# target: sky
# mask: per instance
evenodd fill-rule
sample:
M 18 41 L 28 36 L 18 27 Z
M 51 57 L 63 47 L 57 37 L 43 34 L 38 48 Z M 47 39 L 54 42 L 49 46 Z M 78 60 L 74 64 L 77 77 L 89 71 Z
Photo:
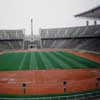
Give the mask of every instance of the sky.
M 30 34 L 31 29 L 31 25 L 30 21 L 32 17 L 33 19 L 33 30 L 34 34 L 38 34 L 40 28 L 50 28 L 67 27 L 74 26 L 85 25 L 85 22 L 87 19 L 74 18 L 74 15 L 85 11 L 97 6 L 100 5 L 100 1 L 98 0 L 0 0 L 0 29 L 21 29 L 25 28 L 25 32 L 26 34 Z M 91 20 L 91 24 L 93 23 Z

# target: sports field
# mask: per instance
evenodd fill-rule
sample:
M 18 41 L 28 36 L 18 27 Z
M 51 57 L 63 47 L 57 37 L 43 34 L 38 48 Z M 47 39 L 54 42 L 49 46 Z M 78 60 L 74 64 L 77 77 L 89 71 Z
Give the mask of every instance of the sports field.
M 2 71 L 21 70 L 42 70 L 46 69 L 44 70 L 53 69 L 77 69 L 94 68 L 100 68 L 100 63 L 97 63 L 93 61 L 91 61 L 87 59 L 77 56 L 73 54 L 62 51 L 58 51 L 56 52 L 30 52 L 12 53 L 4 54 L 0 55 L 0 70 Z

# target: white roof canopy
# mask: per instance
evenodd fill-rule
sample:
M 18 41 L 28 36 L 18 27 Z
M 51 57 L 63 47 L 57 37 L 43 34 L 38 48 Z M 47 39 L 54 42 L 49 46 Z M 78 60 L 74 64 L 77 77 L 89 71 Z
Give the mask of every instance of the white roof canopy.
M 95 19 L 100 19 L 100 6 L 97 7 L 92 9 L 82 13 L 75 15 L 75 17 L 82 17 Z

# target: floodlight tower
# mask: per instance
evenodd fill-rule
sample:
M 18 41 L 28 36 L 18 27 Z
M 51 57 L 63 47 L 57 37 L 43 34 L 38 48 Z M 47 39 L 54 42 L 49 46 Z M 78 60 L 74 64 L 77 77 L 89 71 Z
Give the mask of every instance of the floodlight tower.
M 33 19 L 31 17 L 31 41 L 33 41 Z

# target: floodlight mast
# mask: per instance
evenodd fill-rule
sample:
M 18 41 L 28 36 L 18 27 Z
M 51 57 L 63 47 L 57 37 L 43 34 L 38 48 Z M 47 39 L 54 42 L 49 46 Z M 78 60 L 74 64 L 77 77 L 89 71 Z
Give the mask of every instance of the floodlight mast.
M 33 19 L 31 17 L 31 41 L 33 41 Z

